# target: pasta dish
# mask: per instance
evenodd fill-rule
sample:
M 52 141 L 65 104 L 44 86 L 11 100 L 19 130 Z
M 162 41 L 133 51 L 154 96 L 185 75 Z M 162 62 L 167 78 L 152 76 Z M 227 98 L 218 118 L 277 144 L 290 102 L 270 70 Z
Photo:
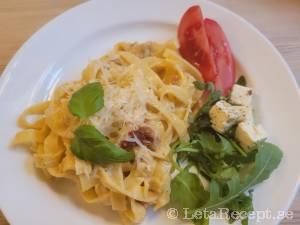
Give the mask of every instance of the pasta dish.
M 148 42 L 143 44 L 133 43 L 118 43 L 111 52 L 97 60 L 90 62 L 83 72 L 81 80 L 67 83 L 58 87 L 49 101 L 37 104 L 27 109 L 19 118 L 19 126 L 24 129 L 16 135 L 13 144 L 17 145 L 22 144 L 29 147 L 33 155 L 36 168 L 41 168 L 48 177 L 64 177 L 78 182 L 83 198 L 88 202 L 100 202 L 111 207 L 118 212 L 124 222 L 141 222 L 145 215 L 147 206 L 153 205 L 157 210 L 169 202 L 171 173 L 171 166 L 167 156 L 170 151 L 170 144 L 178 139 L 187 140 L 188 116 L 195 106 L 196 99 L 200 97 L 202 92 L 195 89 L 193 82 L 201 77 L 199 72 L 178 54 L 175 44 L 171 42 L 164 44 Z M 69 145 L 76 129 L 82 124 L 92 124 L 112 142 L 117 145 L 135 153 L 135 159 L 129 162 L 98 165 L 79 159 L 73 155 Z M 104 107 L 87 120 L 80 120 L 69 112 L 68 103 L 73 93 L 85 85 L 93 82 L 100 82 L 104 90 Z M 28 122 L 26 118 L 35 114 L 38 119 L 32 123 Z

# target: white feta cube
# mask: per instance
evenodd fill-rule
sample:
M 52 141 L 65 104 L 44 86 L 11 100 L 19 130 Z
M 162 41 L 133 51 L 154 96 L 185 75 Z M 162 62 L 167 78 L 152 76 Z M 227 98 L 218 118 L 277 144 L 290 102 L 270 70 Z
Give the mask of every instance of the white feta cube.
M 234 107 L 236 110 L 240 111 L 241 116 L 240 121 L 241 122 L 253 123 L 254 121 L 253 115 L 253 111 L 251 106 L 231 106 Z
M 231 104 L 236 105 L 251 106 L 252 102 L 252 89 L 248 87 L 243 86 L 235 84 L 232 89 L 230 96 L 229 101 Z
M 226 132 L 229 128 L 241 121 L 245 118 L 245 108 L 240 106 L 233 106 L 225 101 L 224 100 L 220 100 L 210 109 L 209 114 L 211 120 L 212 128 L 218 132 L 222 133 Z
M 267 138 L 266 132 L 265 131 L 261 125 L 255 125 L 252 123 L 244 122 L 242 122 L 238 124 L 235 134 L 235 136 L 238 141 L 242 147 L 246 150 L 250 151 L 255 147 L 257 142 Z

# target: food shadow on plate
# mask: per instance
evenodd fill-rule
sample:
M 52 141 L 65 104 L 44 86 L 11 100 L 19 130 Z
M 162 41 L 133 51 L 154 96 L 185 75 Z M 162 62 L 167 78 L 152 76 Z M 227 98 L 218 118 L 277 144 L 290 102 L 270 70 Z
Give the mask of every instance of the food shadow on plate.
M 108 206 L 104 206 L 100 203 L 89 203 L 85 202 L 83 198 L 81 197 L 78 185 L 73 181 L 62 178 L 52 178 L 48 179 L 43 172 L 39 169 L 33 167 L 33 163 L 30 159 L 31 168 L 30 169 L 34 174 L 37 179 L 41 182 L 45 183 L 51 189 L 49 190 L 54 192 L 62 197 L 64 201 L 68 201 L 81 210 L 82 210 L 93 216 L 97 217 L 109 222 L 111 224 L 120 224 L 119 216 Z M 27 165 L 29 166 L 29 161 Z

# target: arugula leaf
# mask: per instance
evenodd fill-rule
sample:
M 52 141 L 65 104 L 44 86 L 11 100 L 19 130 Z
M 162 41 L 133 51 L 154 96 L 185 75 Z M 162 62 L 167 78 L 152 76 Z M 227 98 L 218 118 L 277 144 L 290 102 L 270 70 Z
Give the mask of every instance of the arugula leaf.
M 204 111 L 200 116 L 200 112 L 198 112 L 197 116 L 194 121 L 193 120 L 189 129 L 190 135 L 192 137 L 202 130 L 205 129 L 209 129 L 211 127 L 211 123 L 209 115 L 207 110 L 207 112 L 204 113 Z
M 245 164 L 249 164 L 254 162 L 255 161 L 255 157 L 257 153 L 257 149 L 253 150 L 247 154 L 243 155 L 242 154 L 226 155 L 224 158 L 224 162 L 230 166 L 233 166 L 240 167 Z
M 246 218 L 242 220 L 241 223 L 243 225 L 248 225 L 248 218 Z
M 276 145 L 266 142 L 259 142 L 257 145 L 258 149 L 258 153 L 257 153 L 255 162 L 256 164 L 254 169 L 245 180 L 244 183 L 249 186 L 253 186 L 264 181 L 264 180 L 268 179 L 273 170 L 276 169 L 281 161 L 283 154 L 281 150 Z
M 182 170 L 177 161 L 177 158 L 176 158 L 178 154 L 176 154 L 176 148 L 180 145 L 180 141 L 177 141 L 171 145 L 171 149 L 168 156 L 169 156 L 170 161 L 172 165 L 172 169 L 176 169 L 180 171 Z
M 220 143 L 216 140 L 216 136 L 211 133 L 211 132 L 204 131 L 198 134 L 197 135 L 197 139 L 198 143 L 200 143 L 203 149 L 208 151 L 212 153 L 216 153 L 220 152 L 220 151 L 222 147 Z
M 221 142 L 220 144 L 222 155 L 222 156 L 225 155 L 231 155 L 235 152 L 236 148 L 232 143 L 230 140 L 219 134 L 217 134 Z
M 229 168 L 224 168 L 215 175 L 214 180 L 219 181 L 227 181 L 229 180 L 234 176 L 238 175 L 238 173 L 236 169 L 237 168 L 231 167 L 227 167 Z
M 197 80 L 193 82 L 194 85 L 197 89 L 202 90 L 207 90 L 211 92 L 215 92 L 215 87 L 213 83 L 211 82 L 204 83 L 204 82 Z
M 200 115 L 208 113 L 211 107 L 219 100 L 220 100 L 221 94 L 221 92 L 219 91 L 212 91 L 209 96 L 208 99 L 204 105 L 200 110 L 201 111 L 199 111 L 197 116 L 201 116 Z
M 249 213 L 249 212 L 253 211 L 252 196 L 252 195 L 250 192 L 247 196 L 244 192 L 243 194 L 234 199 L 233 201 L 226 205 L 226 208 L 228 208 L 230 212 L 245 212 Z M 237 218 L 242 220 L 242 224 L 248 224 L 248 217 L 244 217 L 246 218 Z M 230 215 L 232 215 L 233 214 L 229 213 L 229 217 L 230 217 L 229 222 L 230 223 L 232 223 L 236 221 L 236 218 L 232 218 Z
M 226 205 L 226 207 L 233 211 L 244 211 L 248 212 L 253 210 L 252 200 L 252 196 L 251 194 L 247 195 L 244 192 L 243 194 L 239 196 L 233 201 Z
M 222 196 L 221 191 L 223 189 L 222 185 L 218 184 L 216 181 L 212 180 L 210 186 L 210 200 L 205 204 L 201 206 L 198 210 L 202 210 L 206 209 L 209 210 L 213 210 L 224 206 L 232 201 L 236 198 L 241 195 L 255 185 L 265 180 L 269 177 L 273 170 L 277 168 L 282 158 L 282 153 L 280 149 L 276 146 L 270 143 L 263 142 L 258 144 L 258 152 L 256 155 L 255 166 L 245 178 L 241 182 L 238 175 L 234 175 L 226 184 L 228 192 L 225 196 Z
M 244 157 L 248 156 L 247 155 L 247 154 L 243 148 L 241 147 L 240 146 L 236 141 L 231 138 L 228 138 L 229 141 L 236 150 Z
M 196 208 L 203 204 L 203 203 L 207 201 L 208 193 L 205 191 L 203 186 L 199 178 L 196 174 L 190 173 L 187 169 L 183 169 L 171 182 L 171 201 L 173 204 L 177 204 L 182 208 Z
M 182 169 L 180 165 L 180 163 L 186 161 L 187 159 L 187 154 L 190 153 L 195 153 L 199 150 L 193 147 L 193 143 L 185 142 L 179 140 L 177 141 L 171 145 L 171 149 L 169 153 L 169 158 L 172 165 L 174 169 L 181 171 Z
M 198 219 L 194 219 L 192 220 L 195 225 L 209 225 L 209 218 L 205 218 L 204 216 L 200 219 L 200 218 Z
M 223 169 L 223 162 L 219 159 L 216 158 L 212 155 L 205 152 L 201 152 L 197 154 L 195 153 L 190 153 L 190 155 L 189 157 L 191 162 L 193 162 L 196 166 L 200 174 L 204 176 L 207 180 L 211 180 L 215 175 L 216 174 Z
M 237 162 L 234 160 L 242 157 L 239 152 L 236 148 L 231 142 L 231 140 L 226 138 L 226 137 L 211 130 L 204 130 L 196 134 L 191 143 L 194 143 L 189 146 L 193 151 L 190 150 L 188 153 L 190 159 L 190 163 L 194 162 L 197 167 L 199 172 L 209 180 L 214 179 L 219 181 L 223 181 L 228 179 L 225 174 L 237 170 L 231 166 L 235 165 L 226 165 L 225 159 L 230 162 Z
M 202 82 L 198 80 L 196 80 L 195 82 L 194 80 L 194 85 L 197 89 L 202 90 L 208 89 L 207 88 L 207 87 L 206 83 Z
M 236 83 L 237 84 L 243 86 L 247 86 L 247 84 L 245 76 L 240 76 Z
M 133 152 L 128 152 L 120 148 L 112 143 L 104 136 L 94 127 L 90 125 L 82 125 L 75 130 L 75 136 L 71 142 L 71 150 L 77 157 L 81 159 L 90 161 L 94 163 L 111 163 L 126 162 L 134 159 L 135 156 Z
M 203 128 L 209 128 L 210 126 L 210 119 L 208 114 L 210 109 L 221 97 L 221 91 L 216 91 L 213 83 L 209 82 L 210 83 L 203 83 L 200 81 L 195 81 L 194 84 L 197 89 L 201 90 L 205 90 L 208 92 L 208 96 L 206 102 L 201 108 L 198 112 L 191 124 L 189 128 L 189 133 L 191 138 L 192 136 L 196 134 Z
M 74 93 L 71 98 L 69 102 L 68 107 L 71 113 L 77 117 L 85 119 L 92 115 L 101 109 L 104 105 L 104 93 L 102 85 L 98 82 L 93 82 L 95 83 L 90 83 L 84 86 Z
M 204 130 L 194 135 L 192 142 L 193 144 L 192 146 L 199 149 L 199 145 L 201 145 L 200 150 L 201 148 L 203 152 L 204 151 L 211 153 L 219 153 L 221 158 L 225 155 L 231 155 L 235 153 L 236 151 L 236 146 L 234 146 L 231 140 L 226 138 L 226 137 L 211 130 Z
M 179 141 L 173 144 L 171 150 L 170 154 L 172 163 L 174 168 L 180 170 L 180 167 L 178 161 L 182 161 L 182 159 L 190 158 L 191 161 L 197 162 L 196 165 L 203 175 L 216 179 L 219 177 L 222 179 L 222 171 L 227 168 L 223 168 L 224 163 L 222 161 L 223 157 L 227 155 L 232 155 L 236 151 L 232 144 L 226 138 L 221 135 L 217 134 L 207 131 L 202 131 L 204 132 L 199 133 L 195 139 L 188 143 Z M 174 158 L 173 154 L 177 154 L 176 157 L 177 163 Z
M 187 152 L 192 152 L 197 153 L 199 150 L 193 147 L 193 144 L 196 142 L 190 142 L 192 143 L 186 142 L 179 142 L 172 148 L 174 148 L 174 152 L 172 153 Z

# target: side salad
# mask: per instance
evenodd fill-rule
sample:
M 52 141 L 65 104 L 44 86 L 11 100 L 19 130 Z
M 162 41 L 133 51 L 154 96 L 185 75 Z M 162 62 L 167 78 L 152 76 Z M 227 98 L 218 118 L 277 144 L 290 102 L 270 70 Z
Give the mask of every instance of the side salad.
M 191 119 L 189 130 L 190 141 L 178 141 L 172 145 L 170 156 L 174 171 L 174 177 L 171 183 L 171 204 L 175 205 L 181 213 L 188 214 L 190 219 L 196 224 L 209 224 L 209 219 L 205 217 L 199 219 L 194 216 L 204 211 L 215 211 L 221 208 L 227 208 L 229 223 L 235 222 L 234 212 L 248 212 L 253 211 L 252 196 L 254 186 L 266 180 L 279 165 L 283 155 L 279 147 L 266 141 L 267 136 L 262 126 L 256 124 L 253 116 L 252 95 L 252 89 L 247 86 L 245 77 L 241 76 L 236 82 L 234 59 L 229 44 L 223 31 L 216 21 L 209 19 L 203 19 L 200 6 L 191 6 L 183 16 L 179 26 L 178 35 L 180 46 L 180 52 L 184 58 L 198 68 L 203 75 L 205 82 L 194 81 L 195 88 L 205 91 L 205 103 Z M 243 225 L 248 225 L 247 215 L 240 219 Z

